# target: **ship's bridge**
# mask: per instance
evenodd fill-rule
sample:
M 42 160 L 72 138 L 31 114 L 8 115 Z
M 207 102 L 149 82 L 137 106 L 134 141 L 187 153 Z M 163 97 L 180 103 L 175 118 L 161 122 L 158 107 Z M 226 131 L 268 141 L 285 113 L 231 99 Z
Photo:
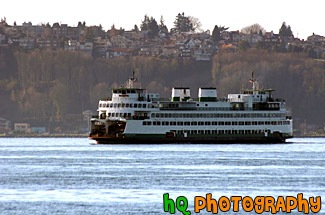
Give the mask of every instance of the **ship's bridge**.
M 112 90 L 112 101 L 118 102 L 129 101 L 157 101 L 159 98 L 159 94 L 157 93 L 146 93 L 146 91 L 145 89 L 137 88 L 115 88 L 113 89 Z

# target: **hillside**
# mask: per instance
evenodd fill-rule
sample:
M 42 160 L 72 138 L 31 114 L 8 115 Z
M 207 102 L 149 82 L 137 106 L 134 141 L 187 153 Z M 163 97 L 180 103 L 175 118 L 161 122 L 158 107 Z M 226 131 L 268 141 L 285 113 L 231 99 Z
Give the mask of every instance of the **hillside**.
M 56 51 L 55 53 L 48 51 L 14 52 L 2 49 L 0 60 L 1 117 L 6 118 L 14 122 L 22 121 L 29 122 L 33 125 L 50 127 L 51 131 L 68 131 L 73 132 L 86 125 L 81 116 L 82 111 L 89 109 L 96 111 L 98 99 L 110 96 L 109 88 L 123 85 L 133 70 L 142 86 L 153 92 L 159 92 L 162 97 L 170 97 L 171 87 L 180 86 L 192 87 L 192 97 L 197 97 L 197 88 L 214 86 L 218 89 L 218 97 L 223 97 L 230 93 L 236 93 L 242 88 L 249 88 L 250 71 L 254 71 L 261 87 L 276 89 L 275 96 L 286 99 L 288 105 L 291 110 L 297 126 L 302 122 L 319 127 L 324 127 L 325 87 L 325 63 L 313 60 L 301 54 L 274 53 L 252 50 L 244 52 L 230 53 L 220 53 L 213 58 L 212 62 L 200 62 L 137 56 L 128 58 L 122 57 L 110 59 L 96 59 L 77 52 Z

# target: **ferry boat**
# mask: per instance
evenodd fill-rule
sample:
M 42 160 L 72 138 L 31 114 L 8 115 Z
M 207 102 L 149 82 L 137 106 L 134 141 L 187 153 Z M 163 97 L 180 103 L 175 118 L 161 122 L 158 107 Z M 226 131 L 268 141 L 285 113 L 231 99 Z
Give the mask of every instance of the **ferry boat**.
M 98 143 L 126 143 L 130 144 L 135 143 L 148 143 L 152 144 L 159 143 L 282 143 L 288 138 L 293 137 L 293 125 L 291 116 L 287 115 L 285 100 L 275 99 L 272 96 L 273 89 L 259 89 L 256 79 L 252 76 L 250 80 L 253 86 L 252 89 L 242 90 L 240 94 L 229 94 L 227 98 L 218 99 L 216 88 L 199 88 L 198 99 L 191 98 L 190 89 L 183 87 L 178 87 L 172 88 L 172 95 L 171 99 L 161 99 L 157 93 L 147 93 L 145 89 L 134 87 L 135 78 L 133 73 L 133 77 L 129 79 L 126 87 L 122 87 L 112 89 L 112 99 L 99 100 L 98 111 L 98 115 L 91 118 L 91 131 L 88 139 L 94 139 Z

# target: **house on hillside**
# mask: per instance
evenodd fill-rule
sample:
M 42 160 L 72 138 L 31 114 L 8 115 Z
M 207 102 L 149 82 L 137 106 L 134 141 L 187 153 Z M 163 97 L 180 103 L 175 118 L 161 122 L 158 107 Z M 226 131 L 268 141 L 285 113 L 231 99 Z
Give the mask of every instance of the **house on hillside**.
M 2 118 L 0 118 L 0 134 L 7 133 L 11 130 L 11 122 L 9 120 Z

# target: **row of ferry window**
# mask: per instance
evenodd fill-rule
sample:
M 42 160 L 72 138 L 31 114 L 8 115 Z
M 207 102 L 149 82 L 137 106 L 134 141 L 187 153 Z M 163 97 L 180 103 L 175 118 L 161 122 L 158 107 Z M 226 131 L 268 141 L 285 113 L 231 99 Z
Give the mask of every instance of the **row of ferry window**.
M 270 132 L 270 130 L 178 130 L 177 129 L 176 134 L 185 134 L 183 133 L 192 134 L 265 134 L 265 132 Z
M 101 107 L 106 108 L 156 108 L 156 105 L 154 104 L 150 104 L 134 103 L 100 103 L 99 105 L 100 109 Z
M 254 118 L 258 117 L 262 118 L 271 117 L 285 117 L 285 113 L 246 113 L 248 114 L 240 113 L 152 113 L 150 118 Z
M 236 126 L 237 125 L 241 126 L 258 125 L 289 125 L 290 121 L 242 121 L 239 122 L 235 121 L 225 121 L 227 122 L 221 121 L 194 121 L 190 122 L 190 121 L 185 122 L 181 121 L 175 122 L 177 121 L 143 121 L 143 125 L 149 126 L 153 125 L 156 126 L 161 126 L 159 125 L 166 126 L 198 126 L 196 125 L 203 126 L 217 125 L 220 126 L 228 126 L 232 125 Z

